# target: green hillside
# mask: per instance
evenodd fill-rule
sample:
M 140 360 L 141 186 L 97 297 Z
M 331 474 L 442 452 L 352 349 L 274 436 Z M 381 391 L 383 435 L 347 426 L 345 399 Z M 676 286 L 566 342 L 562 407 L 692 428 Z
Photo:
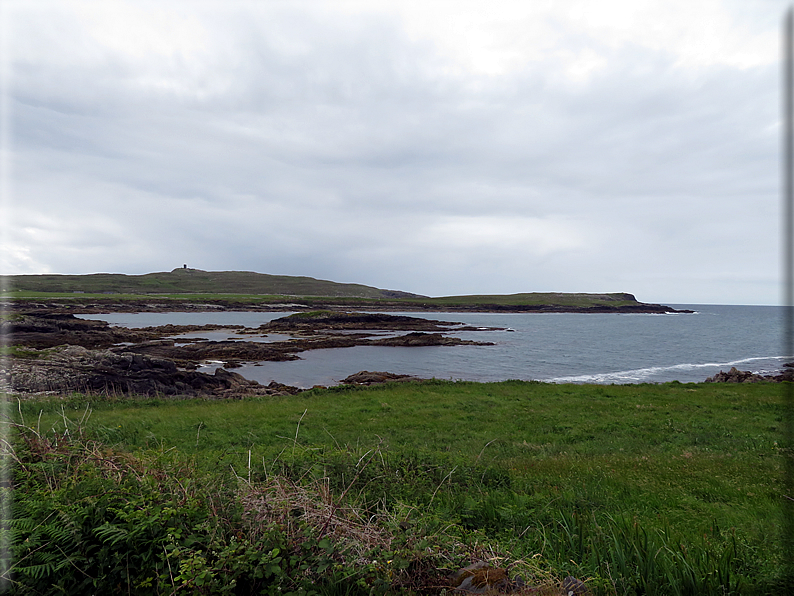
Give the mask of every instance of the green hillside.
M 409 298 L 418 296 L 404 292 L 384 290 L 364 285 L 333 282 L 306 277 L 275 275 L 238 271 L 208 271 L 178 268 L 170 272 L 151 273 L 143 275 L 133 275 L 101 273 L 85 275 L 64 275 L 56 274 L 7 276 L 8 285 L 12 290 L 57 293 L 70 292 L 136 294 L 178 294 L 193 293 L 304 296 L 351 297 L 381 299 L 388 298 Z
M 5 276 L 5 297 L 19 300 L 42 299 L 67 300 L 75 304 L 89 299 L 94 303 L 114 303 L 150 300 L 155 295 L 159 303 L 171 301 L 212 303 L 227 306 L 260 305 L 285 302 L 296 303 L 312 308 L 330 307 L 462 311 L 547 312 L 669 312 L 671 307 L 640 302 L 630 293 L 569 293 L 547 292 L 508 294 L 429 297 L 402 291 L 381 289 L 360 284 L 341 283 L 300 276 L 273 275 L 239 271 L 209 271 L 181 268 L 173 271 L 135 275 L 101 273 L 82 275 L 45 274 Z
M 478 295 L 452 296 L 433 298 L 432 301 L 439 306 L 462 306 L 475 304 L 480 305 L 509 306 L 543 306 L 552 305 L 582 308 L 597 306 L 626 306 L 639 304 L 633 294 L 623 293 L 609 293 L 605 294 L 589 293 L 536 292 L 499 295 Z

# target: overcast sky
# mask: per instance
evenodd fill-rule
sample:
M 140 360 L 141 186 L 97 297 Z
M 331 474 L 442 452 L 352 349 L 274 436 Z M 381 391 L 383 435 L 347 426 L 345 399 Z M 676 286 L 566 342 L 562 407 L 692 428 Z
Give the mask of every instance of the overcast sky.
M 668 303 L 776 304 L 780 299 L 780 36 L 785 0 L 584 0 L 239 2 L 3 1 L 0 6 L 3 71 L 2 273 L 146 273 L 182 267 L 307 276 L 433 295 L 541 291 L 634 293 L 640 301 Z

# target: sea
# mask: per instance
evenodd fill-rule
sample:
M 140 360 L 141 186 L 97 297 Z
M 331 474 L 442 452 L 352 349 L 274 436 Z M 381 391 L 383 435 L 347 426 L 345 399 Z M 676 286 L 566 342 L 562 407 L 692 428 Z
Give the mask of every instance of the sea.
M 564 383 L 628 384 L 670 382 L 701 382 L 719 372 L 735 367 L 761 374 L 775 374 L 793 357 L 783 353 L 783 308 L 776 306 L 670 305 L 676 309 L 689 309 L 695 313 L 640 314 L 510 313 L 392 313 L 461 323 L 479 330 L 450 332 L 460 338 L 495 343 L 489 346 L 376 347 L 368 346 L 315 350 L 298 353 L 300 360 L 284 362 L 256 362 L 233 369 L 247 378 L 266 384 L 272 381 L 300 387 L 329 386 L 360 370 L 382 371 L 428 378 L 490 382 L 514 379 Z M 291 312 L 221 312 L 126 313 L 79 315 L 83 318 L 106 320 L 111 324 L 135 328 L 168 324 L 185 325 L 216 324 L 255 327 Z M 250 336 L 237 336 L 232 331 L 190 334 L 214 340 L 251 340 Z M 212 372 L 221 362 L 205 362 L 199 371 Z M 286 339 L 282 335 L 258 338 L 260 342 Z

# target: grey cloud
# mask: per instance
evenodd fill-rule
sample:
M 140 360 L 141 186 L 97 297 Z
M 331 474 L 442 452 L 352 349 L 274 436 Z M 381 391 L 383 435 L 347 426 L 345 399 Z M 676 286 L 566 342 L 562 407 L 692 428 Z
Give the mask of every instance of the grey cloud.
M 558 290 L 573 291 L 633 291 L 649 301 L 669 296 L 714 301 L 734 269 L 763 277 L 747 293 L 771 299 L 767 285 L 777 274 L 776 260 L 777 156 L 776 66 L 739 69 L 715 66 L 698 73 L 675 66 L 674 55 L 631 47 L 605 48 L 596 39 L 570 40 L 571 52 L 590 45 L 609 59 L 579 83 L 564 76 L 565 58 L 553 55 L 508 76 L 462 75 L 427 41 L 410 41 L 397 22 L 382 16 L 316 15 L 283 7 L 276 11 L 205 9 L 196 17 L 203 28 L 204 47 L 156 59 L 117 51 L 89 38 L 78 17 L 68 16 L 72 32 L 63 36 L 43 14 L 34 15 L 19 26 L 38 33 L 39 48 L 18 43 L 11 94 L 14 133 L 16 210 L 11 238 L 34 254 L 36 266 L 58 271 L 126 270 L 135 273 L 169 268 L 171 259 L 207 269 L 250 269 L 365 283 L 432 294 Z M 515 223 L 526 222 L 527 238 L 520 238 Z M 22 260 L 8 267 L 33 268 Z M 751 239 L 737 248 L 736 236 Z

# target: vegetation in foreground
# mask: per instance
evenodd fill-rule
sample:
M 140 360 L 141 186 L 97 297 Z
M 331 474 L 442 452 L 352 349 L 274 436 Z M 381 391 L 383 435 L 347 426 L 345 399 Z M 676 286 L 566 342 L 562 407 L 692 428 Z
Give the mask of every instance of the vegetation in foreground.
M 13 485 L 12 517 L 7 535 L 14 556 L 2 573 L 15 593 L 252 594 L 442 593 L 449 574 L 475 560 L 485 560 L 523 578 L 527 587 L 554 588 L 566 574 L 584 579 L 595 594 L 771 594 L 784 592 L 780 532 L 784 504 L 783 461 L 791 450 L 780 442 L 783 413 L 781 385 L 678 384 L 625 386 L 582 386 L 516 382 L 488 384 L 434 381 L 377 387 L 316 390 L 292 397 L 229 401 L 120 399 L 74 396 L 66 400 L 31 400 L 8 406 Z

